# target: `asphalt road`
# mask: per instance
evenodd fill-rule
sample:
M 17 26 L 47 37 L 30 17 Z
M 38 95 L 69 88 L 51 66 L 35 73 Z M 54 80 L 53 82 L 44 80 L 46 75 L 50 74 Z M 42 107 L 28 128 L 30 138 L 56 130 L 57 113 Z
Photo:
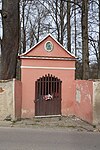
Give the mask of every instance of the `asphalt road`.
M 100 133 L 81 132 L 71 131 L 66 131 L 66 129 L 47 129 L 37 128 L 33 129 L 29 128 L 0 128 L 0 150 L 100 150 Z

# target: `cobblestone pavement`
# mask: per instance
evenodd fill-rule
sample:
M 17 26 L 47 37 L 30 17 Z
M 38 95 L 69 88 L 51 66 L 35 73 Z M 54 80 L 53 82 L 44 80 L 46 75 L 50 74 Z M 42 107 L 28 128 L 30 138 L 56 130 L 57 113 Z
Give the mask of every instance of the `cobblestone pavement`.
M 73 130 L 78 131 L 96 132 L 100 132 L 100 130 L 99 126 L 97 127 L 90 124 L 74 116 L 69 116 L 65 117 L 59 116 L 61 117 L 57 117 L 41 118 L 25 119 L 18 121 L 9 121 L 3 120 L 5 121 L 0 121 L 0 126 L 3 127 L 15 127 L 30 128 L 63 128 L 68 130 L 68 131 L 72 130 L 71 131 Z

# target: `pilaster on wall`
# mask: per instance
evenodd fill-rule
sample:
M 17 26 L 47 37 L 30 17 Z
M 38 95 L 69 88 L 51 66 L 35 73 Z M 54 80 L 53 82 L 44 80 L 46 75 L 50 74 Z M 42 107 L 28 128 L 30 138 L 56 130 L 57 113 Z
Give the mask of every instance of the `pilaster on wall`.
M 93 124 L 96 125 L 100 124 L 100 80 L 96 80 L 98 81 L 93 82 Z
M 21 81 L 17 80 L 14 80 L 14 115 L 16 120 L 21 118 L 21 114 L 22 104 L 22 85 Z

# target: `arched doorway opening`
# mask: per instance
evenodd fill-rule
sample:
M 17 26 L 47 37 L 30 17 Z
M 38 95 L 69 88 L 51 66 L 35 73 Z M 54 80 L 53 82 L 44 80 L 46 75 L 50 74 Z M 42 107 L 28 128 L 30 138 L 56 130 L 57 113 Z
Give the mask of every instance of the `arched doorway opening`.
M 62 81 L 56 77 L 52 75 L 48 74 L 48 75 L 43 76 L 38 79 L 37 80 L 35 83 L 35 116 L 53 115 L 60 115 L 61 113 L 61 85 Z

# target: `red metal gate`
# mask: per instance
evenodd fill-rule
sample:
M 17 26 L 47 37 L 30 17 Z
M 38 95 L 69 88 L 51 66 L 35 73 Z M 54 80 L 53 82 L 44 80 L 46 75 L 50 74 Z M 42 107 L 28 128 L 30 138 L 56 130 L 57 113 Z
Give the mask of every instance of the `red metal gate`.
M 57 115 L 61 114 L 61 83 L 62 81 L 56 77 L 48 74 L 49 75 L 46 75 L 38 79 L 35 83 L 35 115 L 37 116 L 52 115 Z

